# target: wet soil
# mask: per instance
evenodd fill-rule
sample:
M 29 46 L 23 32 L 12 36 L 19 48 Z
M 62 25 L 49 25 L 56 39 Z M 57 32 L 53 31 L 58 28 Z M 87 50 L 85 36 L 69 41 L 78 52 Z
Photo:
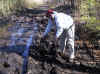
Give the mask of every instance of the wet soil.
M 22 54 L 24 50 L 25 45 L 20 45 L 22 49 L 18 50 L 18 48 L 15 49 L 18 51 L 12 51 L 16 48 L 12 48 L 10 51 L 9 42 L 12 31 L 12 28 L 15 24 L 16 26 L 16 21 L 27 22 L 34 22 L 35 19 L 38 24 L 39 30 L 38 28 L 38 33 L 35 39 L 35 45 L 33 42 L 30 47 L 30 52 L 29 56 L 28 65 L 27 74 L 99 74 L 100 72 L 100 61 L 97 61 L 95 62 L 94 52 L 93 51 L 98 49 L 93 47 L 94 46 L 89 47 L 83 40 L 82 44 L 80 40 L 79 42 L 77 41 L 75 42 L 76 56 L 76 57 L 73 63 L 68 61 L 68 59 L 67 55 L 61 56 L 56 52 L 58 48 L 58 45 L 55 44 L 54 36 L 55 32 L 55 29 L 52 29 L 47 38 L 48 39 L 41 39 L 41 36 L 45 29 L 47 23 L 47 19 L 44 16 L 44 14 L 38 15 L 37 16 L 33 14 L 28 14 L 30 15 L 11 15 L 13 16 L 9 17 L 9 20 L 8 20 L 10 24 L 14 24 L 9 26 L 5 29 L 5 31 L 0 37 L 0 74 L 21 74 L 22 70 L 23 59 Z M 66 53 L 67 54 L 68 54 L 67 50 Z M 18 47 L 20 46 L 15 46 Z

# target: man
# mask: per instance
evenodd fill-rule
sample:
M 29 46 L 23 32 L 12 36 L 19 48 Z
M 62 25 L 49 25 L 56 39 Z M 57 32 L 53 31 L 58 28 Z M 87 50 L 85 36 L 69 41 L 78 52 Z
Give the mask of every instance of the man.
M 74 32 L 75 28 L 75 25 L 74 25 L 72 17 L 68 15 L 63 13 L 59 13 L 50 9 L 51 10 L 48 10 L 46 15 L 48 16 L 48 24 L 44 33 L 43 36 L 44 38 L 50 31 L 52 26 L 56 25 L 56 33 L 55 40 L 60 40 L 60 47 L 61 53 L 65 54 L 64 53 L 66 48 L 66 43 L 67 43 L 69 50 L 69 59 L 72 60 L 75 58 L 75 54 L 74 50 L 75 52 L 74 47 L 74 36 L 75 30 Z

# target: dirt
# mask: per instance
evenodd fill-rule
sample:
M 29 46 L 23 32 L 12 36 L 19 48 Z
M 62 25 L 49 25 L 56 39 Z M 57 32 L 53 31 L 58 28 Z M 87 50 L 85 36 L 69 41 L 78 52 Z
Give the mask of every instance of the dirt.
M 28 64 L 27 74 L 99 74 L 100 72 L 100 63 L 98 62 L 94 62 L 94 58 L 92 52 L 95 48 L 89 48 L 86 44 L 86 42 L 82 47 L 81 44 L 79 42 L 75 44 L 76 53 L 76 57 L 73 63 L 69 62 L 67 56 L 61 56 L 56 52 L 58 47 L 55 43 L 54 38 L 55 31 L 53 28 L 52 30 L 49 34 L 46 40 L 41 40 L 41 36 L 45 29 L 47 21 L 47 19 L 43 16 L 38 15 L 38 16 L 30 14 L 31 15 L 18 15 L 20 16 L 13 15 L 11 16 L 9 21 L 11 25 L 12 24 L 15 25 L 17 20 L 25 22 L 33 22 L 33 20 L 34 18 L 39 25 L 39 28 L 37 38 L 35 39 L 36 43 L 31 45 L 30 48 L 30 53 L 29 57 Z M 12 31 L 11 28 L 13 26 L 11 26 L 7 28 L 5 33 L 1 36 L 0 41 L 0 74 L 21 74 L 22 70 L 23 59 L 22 55 L 23 51 L 19 52 L 13 52 L 9 51 L 9 47 L 8 45 L 10 38 L 11 33 L 9 33 L 9 30 Z M 25 18 L 25 19 L 22 18 L 26 17 Z M 68 53 L 67 51 L 66 54 Z M 25 47 L 24 45 L 23 47 Z

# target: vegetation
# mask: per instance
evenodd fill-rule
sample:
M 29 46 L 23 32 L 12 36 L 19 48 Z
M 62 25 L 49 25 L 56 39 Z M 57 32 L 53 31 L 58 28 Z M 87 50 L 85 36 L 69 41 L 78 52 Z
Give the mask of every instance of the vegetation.
M 82 0 L 80 6 L 80 20 L 83 21 L 84 21 L 88 24 L 85 25 L 86 27 L 95 31 L 98 30 L 100 30 L 100 19 L 98 18 L 97 18 L 99 13 L 97 13 L 100 7 L 100 2 L 99 2 L 96 0 Z M 98 8 L 97 9 L 97 7 L 98 7 Z
M 42 0 L 0 0 L 0 15 L 2 15 L 6 16 L 13 13 L 17 10 L 18 12 L 18 10 L 22 10 L 24 8 L 33 8 L 38 6 L 44 3 L 44 1 Z
M 20 10 L 21 9 L 23 0 L 0 0 L 0 15 L 8 16 L 6 15 L 11 14 L 15 12 L 15 10 Z
M 100 0 L 41 0 L 41 3 L 39 1 L 38 4 L 35 2 L 34 4 L 34 1 L 38 1 L 40 0 L 0 0 L 0 25 L 0 70 L 0 74 L 20 74 L 22 71 L 22 64 L 23 58 L 21 55 L 26 47 L 26 45 L 29 34 L 34 34 L 32 27 L 34 27 L 36 22 L 37 24 L 38 22 L 38 32 L 36 32 L 36 37 L 35 34 L 32 41 L 34 41 L 30 47 L 30 54 L 28 64 L 28 73 L 35 74 L 99 74 L 100 72 L 100 26 Z M 71 15 L 75 18 L 76 27 L 75 34 L 75 42 L 76 56 L 75 61 L 74 63 L 70 63 L 68 60 L 67 53 L 69 52 L 65 51 L 65 56 L 64 54 L 62 58 L 58 52 L 57 54 L 58 45 L 59 44 L 55 43 L 54 36 L 55 32 L 55 28 L 53 28 L 46 39 L 41 39 L 41 35 L 42 35 L 46 26 L 47 20 L 47 18 L 43 17 L 45 16 L 40 14 L 36 16 L 37 12 L 41 12 L 41 10 L 36 10 L 35 14 L 34 14 L 32 9 L 35 7 L 37 7 L 42 4 L 42 1 L 49 1 L 51 2 L 47 5 L 47 9 L 50 4 L 50 8 L 53 8 L 58 11 L 62 11 L 66 13 L 68 12 Z M 24 15 L 16 15 L 16 14 L 8 16 L 9 14 L 18 13 L 15 11 L 19 11 L 19 10 L 23 11 L 24 8 L 32 8 L 25 11 L 24 10 L 25 15 L 22 13 L 20 13 Z M 14 37 L 17 32 L 15 34 L 16 29 L 18 29 L 18 35 L 15 36 L 16 45 L 11 47 L 12 46 L 9 46 Z M 26 29 L 25 30 L 21 32 L 24 34 L 19 33 L 20 30 L 20 28 Z M 21 22 L 19 26 L 19 24 L 20 20 Z M 8 17 L 3 17 L 3 16 L 7 16 Z M 17 36 L 19 39 L 17 39 L 16 40 Z M 19 38 L 23 38 L 24 39 L 21 39 Z M 19 27 L 16 26 L 18 25 Z M 17 41 L 17 40 L 18 40 L 18 44 Z M 99 49 L 99 53 L 98 51 Z M 11 54 L 10 52 L 11 50 Z M 14 50 L 14 54 L 13 52 Z
M 50 0 L 52 1 L 48 0 L 40 0 L 42 1 L 38 0 L 0 0 L 0 15 L 8 16 L 10 14 L 14 13 L 19 10 L 22 10 L 24 8 L 32 8 L 37 7 L 42 4 L 47 2 L 51 2 L 53 4 L 47 4 L 52 6 L 49 7 L 51 7 L 55 5 L 60 5 L 58 4 L 63 5 L 61 4 L 65 5 L 69 5 L 76 6 L 76 8 L 78 8 L 78 10 L 74 10 L 76 9 L 72 7 L 73 8 L 71 9 L 76 11 L 75 14 L 78 14 L 77 18 L 78 18 L 80 23 L 82 21 L 86 22 L 85 27 L 90 29 L 94 31 L 100 31 L 100 16 L 99 18 L 100 14 L 99 12 L 100 10 L 100 1 L 98 0 L 52 0 L 54 1 Z

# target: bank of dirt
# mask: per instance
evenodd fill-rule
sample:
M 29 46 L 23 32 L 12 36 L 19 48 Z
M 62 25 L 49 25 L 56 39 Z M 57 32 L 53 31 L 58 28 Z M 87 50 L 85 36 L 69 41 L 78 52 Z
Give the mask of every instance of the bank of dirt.
M 43 16 L 37 15 L 39 16 L 33 16 L 32 14 L 30 15 L 19 15 L 21 16 L 12 15 L 9 20 L 9 23 L 12 24 L 16 24 L 16 21 L 31 22 L 35 19 L 38 24 L 39 29 L 38 32 L 37 38 L 35 39 L 36 43 L 31 45 L 30 48 L 30 52 L 28 64 L 28 73 L 26 74 L 99 74 L 100 72 L 100 66 L 99 68 L 100 63 L 98 62 L 94 62 L 95 60 L 94 56 L 94 52 L 91 51 L 93 50 L 97 50 L 97 48 L 93 47 L 94 46 L 88 47 L 89 44 L 84 41 L 81 43 L 82 40 L 80 40 L 75 42 L 76 56 L 75 61 L 72 63 L 68 61 L 68 57 L 66 56 L 63 57 L 59 55 L 56 51 L 58 47 L 55 43 L 54 37 L 55 31 L 55 29 L 52 29 L 47 38 L 48 39 L 42 40 L 41 41 L 41 36 L 45 29 L 47 23 L 47 19 Z M 12 30 L 8 28 L 10 28 L 13 26 L 8 26 L 10 27 L 6 28 L 6 32 L 3 34 L 2 35 L 0 39 L 0 74 L 21 74 L 22 69 L 23 59 L 22 55 L 23 51 L 21 53 L 15 52 L 9 52 L 9 48 L 8 44 L 10 39 L 10 34 L 8 30 Z M 25 18 L 21 20 L 24 16 Z M 66 54 L 68 53 L 66 50 Z

